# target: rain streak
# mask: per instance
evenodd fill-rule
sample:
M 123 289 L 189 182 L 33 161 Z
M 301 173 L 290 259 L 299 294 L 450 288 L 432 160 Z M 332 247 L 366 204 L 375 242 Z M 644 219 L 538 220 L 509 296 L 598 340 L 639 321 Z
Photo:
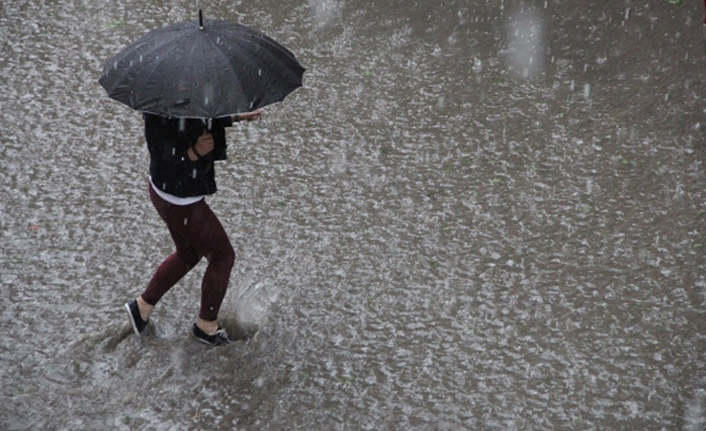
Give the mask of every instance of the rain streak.
M 126 324 L 123 302 L 142 289 L 174 244 L 148 197 L 149 160 L 141 115 L 108 97 L 97 81 L 112 55 L 149 30 L 198 16 L 192 1 L 55 2 L 18 0 L 0 4 L 0 103 L 2 107 L 0 300 L 3 322 L 1 430 L 447 430 L 703 430 L 706 425 L 706 88 L 703 2 L 672 0 L 599 2 L 574 0 L 384 1 L 336 0 L 200 2 L 206 16 L 252 26 L 287 46 L 306 69 L 303 86 L 280 103 L 265 107 L 263 120 L 228 128 L 228 160 L 216 163 L 218 194 L 208 197 L 237 253 L 219 320 L 233 337 L 256 334 L 251 339 L 212 349 L 188 335 L 196 313 L 206 258 L 168 293 L 152 314 L 155 323 L 138 339 Z M 203 96 L 214 106 L 224 100 L 217 87 Z

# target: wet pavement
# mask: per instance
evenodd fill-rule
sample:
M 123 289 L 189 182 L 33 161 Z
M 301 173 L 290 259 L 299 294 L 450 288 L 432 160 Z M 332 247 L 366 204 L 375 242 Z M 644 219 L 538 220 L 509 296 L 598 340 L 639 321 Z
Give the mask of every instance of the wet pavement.
M 230 160 L 217 166 L 218 194 L 208 200 L 230 235 L 238 256 L 220 320 L 232 334 L 259 328 L 254 338 L 221 348 L 206 348 L 187 335 L 197 311 L 202 263 L 167 295 L 152 314 L 155 323 L 141 340 L 129 333 L 121 304 L 140 293 L 160 260 L 171 251 L 170 239 L 147 197 L 147 158 L 139 114 L 107 98 L 97 82 L 103 62 L 144 31 L 195 16 L 191 2 L 18 1 L 0 4 L 1 205 L 0 300 L 4 334 L 0 347 L 0 430 L 144 429 L 155 430 L 244 429 L 413 430 L 643 429 L 696 431 L 706 427 L 706 212 L 703 5 L 693 1 L 679 7 L 666 1 L 482 1 L 478 2 L 318 0 L 297 3 L 201 1 L 207 16 L 242 22 L 262 30 L 292 50 L 307 69 L 304 85 L 281 104 L 267 108 L 263 122 L 236 126 L 228 135 Z

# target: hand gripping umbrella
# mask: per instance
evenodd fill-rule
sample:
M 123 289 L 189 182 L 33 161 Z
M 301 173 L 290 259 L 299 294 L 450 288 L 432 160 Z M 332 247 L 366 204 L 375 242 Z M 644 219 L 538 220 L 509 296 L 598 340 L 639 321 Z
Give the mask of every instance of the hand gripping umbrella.
M 243 25 L 223 21 L 205 20 L 199 9 L 199 20 L 181 22 L 151 31 L 124 49 L 105 64 L 99 81 L 110 97 L 137 110 L 170 117 L 191 118 L 217 118 L 239 113 L 249 112 L 274 102 L 282 101 L 287 95 L 302 85 L 303 68 L 288 49 L 261 33 Z

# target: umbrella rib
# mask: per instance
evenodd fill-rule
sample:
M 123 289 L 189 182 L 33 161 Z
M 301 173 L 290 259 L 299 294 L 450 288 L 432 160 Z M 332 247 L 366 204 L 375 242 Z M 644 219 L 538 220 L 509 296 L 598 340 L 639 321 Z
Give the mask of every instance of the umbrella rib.
M 262 49 L 261 51 L 265 53 L 269 61 L 266 61 L 266 63 L 273 64 L 277 64 L 280 60 L 268 49 Z M 270 47 L 274 48 L 278 52 L 282 52 L 281 45 L 271 43 L 267 37 L 263 35 L 264 37 L 259 36 L 260 39 L 264 39 Z M 231 40 L 235 39 L 241 41 L 249 42 L 247 39 L 241 38 L 236 35 L 222 35 L 222 37 Z M 299 65 L 296 61 L 291 59 L 291 54 L 286 48 L 282 47 L 287 55 L 287 59 L 299 67 Z M 273 72 L 277 73 L 281 77 L 286 77 L 286 74 L 279 73 L 279 70 L 276 68 L 272 68 Z M 253 34 L 258 35 L 258 33 L 251 33 Z M 283 70 L 287 70 L 284 67 Z
M 182 41 L 179 39 L 177 39 L 174 46 L 170 49 L 150 72 L 147 76 L 147 79 L 144 79 L 141 86 L 138 88 L 136 87 L 134 91 L 137 94 L 141 93 L 143 89 L 150 81 L 152 77 L 157 71 L 162 64 L 168 59 L 170 54 L 179 47 Z M 162 45 L 166 46 L 167 44 Z
M 142 56 L 148 56 L 158 50 L 162 48 L 170 43 L 174 42 L 174 39 L 171 39 L 152 47 L 148 51 L 139 54 Z M 125 51 L 117 55 L 108 63 L 117 61 L 118 62 L 122 61 L 134 53 L 131 49 L 130 51 L 126 52 Z M 110 80 L 116 84 L 116 85 L 124 81 L 125 77 L 129 75 L 132 71 L 131 69 L 127 68 L 118 80 Z M 147 36 L 147 34 L 131 45 L 136 46 L 142 43 L 148 43 Z M 122 54 L 122 58 L 118 59 L 116 58 Z
M 214 44 L 216 48 L 216 49 L 221 55 L 232 72 L 234 77 L 238 78 L 238 75 L 235 69 L 228 56 L 221 48 L 218 44 Z M 245 93 L 242 81 L 238 79 L 238 83 L 241 90 L 241 94 L 245 95 Z M 238 112 L 235 112 L 231 114 L 235 114 Z M 223 93 L 227 94 L 227 92 Z M 237 102 L 236 100 L 236 104 L 237 106 Z
M 241 25 L 243 32 L 256 38 L 260 41 L 264 43 L 278 52 L 284 53 L 292 62 L 296 63 L 295 57 L 293 53 L 281 44 L 265 34 L 259 31 L 249 27 Z M 243 42 L 250 43 L 250 41 L 239 34 L 235 33 L 231 33 L 229 34 L 223 34 L 223 36 L 233 38 Z
M 292 63 L 296 63 L 296 60 L 293 59 L 291 52 L 279 44 L 275 43 L 268 37 L 263 34 L 253 31 L 248 34 L 250 34 L 256 37 L 267 44 L 267 46 L 272 48 L 272 50 L 268 49 L 262 49 L 262 51 L 266 52 L 270 57 L 275 59 L 277 58 L 272 55 L 272 51 L 274 51 L 285 53 L 288 60 L 292 61 Z M 250 40 L 247 39 L 236 34 L 225 34 L 221 36 L 227 39 L 241 41 L 239 42 L 244 42 L 247 44 L 251 44 Z

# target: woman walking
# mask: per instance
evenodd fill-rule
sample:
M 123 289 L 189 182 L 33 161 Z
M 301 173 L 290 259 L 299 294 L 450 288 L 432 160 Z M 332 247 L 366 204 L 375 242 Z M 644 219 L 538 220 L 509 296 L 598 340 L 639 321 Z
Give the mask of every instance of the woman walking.
M 172 118 L 150 114 L 144 114 L 146 140 L 150 156 L 150 171 L 149 194 L 156 211 L 166 224 L 175 246 L 175 251 L 160 264 L 146 288 L 141 295 L 125 304 L 129 320 L 136 334 L 140 335 L 146 327 L 152 310 L 165 293 L 181 279 L 205 256 L 208 263 L 201 285 L 201 303 L 198 317 L 192 328 L 193 335 L 200 341 L 213 345 L 222 345 L 230 342 L 226 331 L 218 326 L 217 316 L 227 288 L 235 257 L 235 252 L 221 223 L 205 201 L 204 197 L 216 192 L 214 161 L 226 159 L 225 128 L 231 126 L 234 121 L 252 121 L 262 118 L 262 111 L 258 111 L 207 121 L 196 119 Z

